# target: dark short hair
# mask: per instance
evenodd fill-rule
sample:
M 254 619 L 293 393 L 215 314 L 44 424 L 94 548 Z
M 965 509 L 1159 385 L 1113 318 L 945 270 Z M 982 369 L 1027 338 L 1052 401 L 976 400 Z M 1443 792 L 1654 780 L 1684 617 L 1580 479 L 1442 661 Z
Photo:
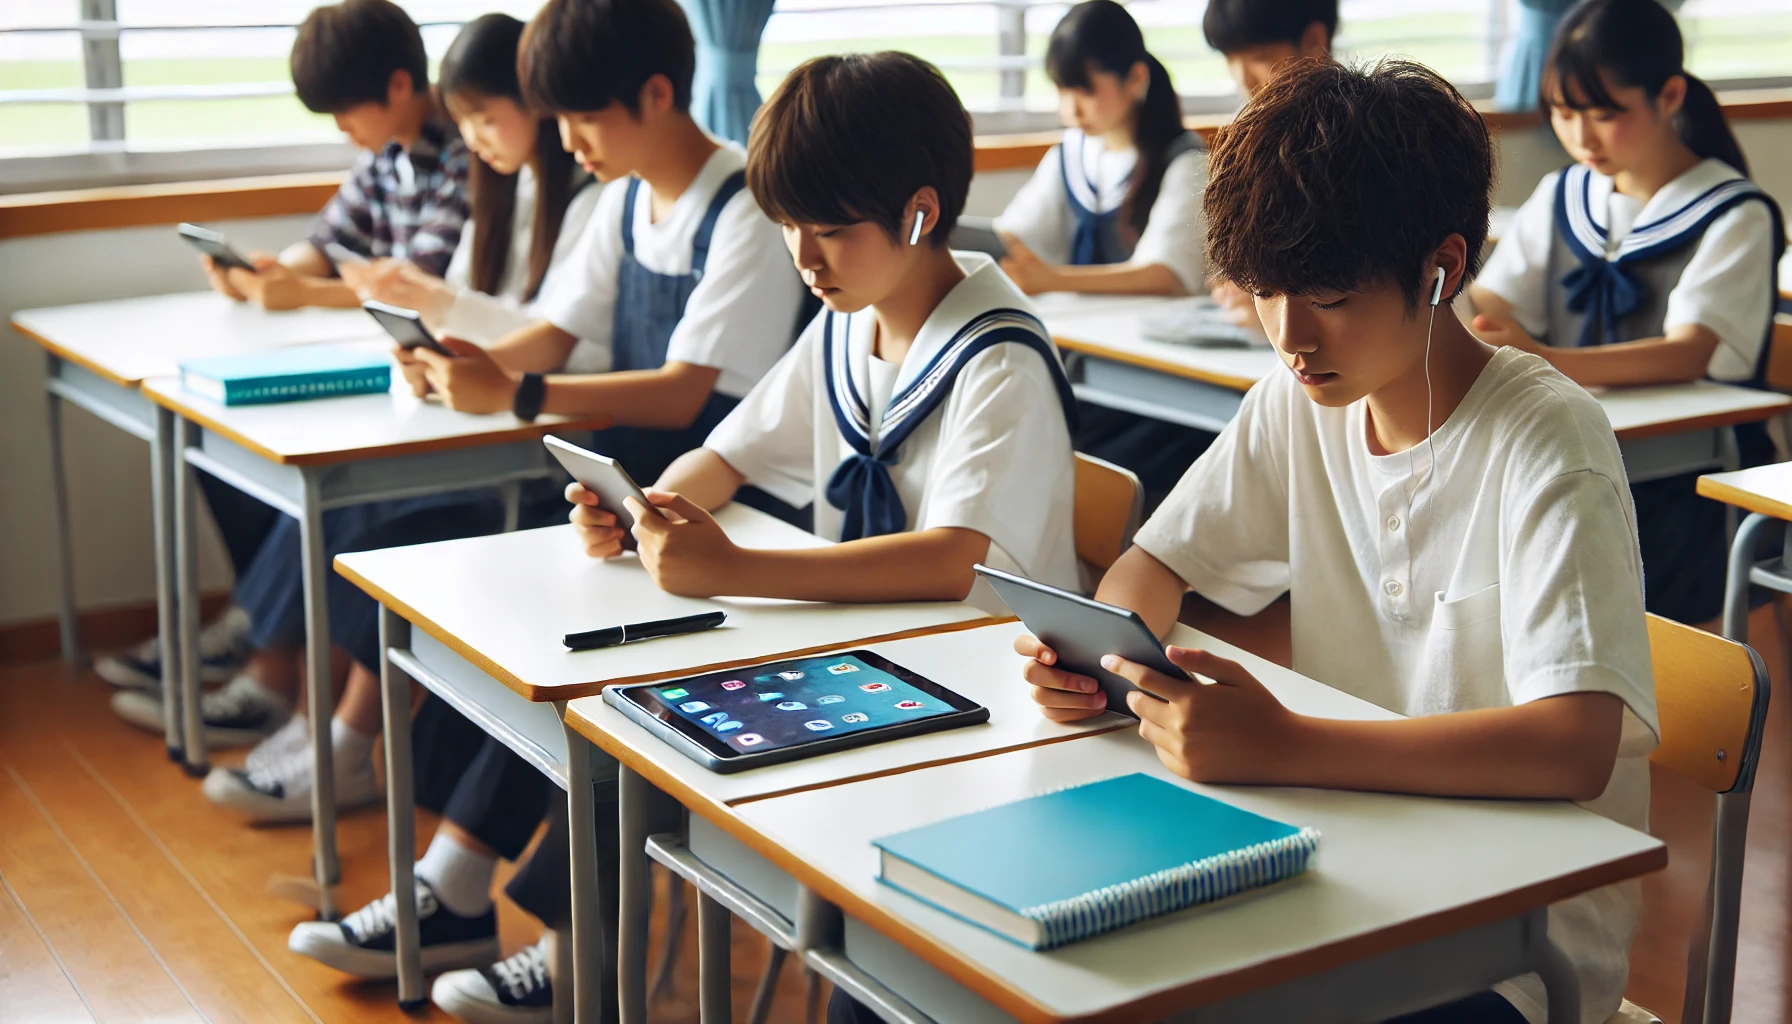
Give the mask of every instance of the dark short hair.
M 346 0 L 313 9 L 299 26 L 289 63 L 297 97 L 314 113 L 338 114 L 363 103 L 386 103 L 392 73 L 402 70 L 409 74 L 414 92 L 424 93 L 429 87 L 428 61 L 421 34 L 409 14 L 390 0 Z
M 695 62 L 694 39 L 687 18 L 676 0 L 548 0 L 525 28 L 518 58 L 524 92 L 537 107 L 555 112 L 598 111 L 617 103 L 638 115 L 641 90 L 653 75 L 664 75 L 673 87 L 675 109 L 689 111 Z
M 1398 284 L 1411 308 L 1419 302 L 1426 262 L 1450 234 L 1464 236 L 1472 277 L 1487 233 L 1494 165 L 1490 135 L 1482 118 L 1443 77 L 1415 62 L 1389 59 L 1365 68 L 1311 59 L 1297 62 L 1266 85 L 1213 140 L 1205 199 L 1208 267 L 1242 287 L 1258 293 L 1299 295 Z
M 840 225 L 872 220 L 894 239 L 907 236 L 904 215 L 908 200 L 923 187 L 933 186 L 940 200 L 939 220 L 929 239 L 942 248 L 962 212 L 972 177 L 974 157 L 971 120 L 951 86 L 935 66 L 908 53 L 889 52 L 815 58 L 792 70 L 754 119 L 748 143 L 747 183 L 761 209 L 776 221 Z
M 1338 0 L 1208 0 L 1203 20 L 1204 33 L 1209 46 L 1223 53 L 1234 53 L 1257 46 L 1278 43 L 1297 45 L 1310 25 L 1318 23 L 1325 27 L 1328 40 L 1336 35 L 1338 20 Z

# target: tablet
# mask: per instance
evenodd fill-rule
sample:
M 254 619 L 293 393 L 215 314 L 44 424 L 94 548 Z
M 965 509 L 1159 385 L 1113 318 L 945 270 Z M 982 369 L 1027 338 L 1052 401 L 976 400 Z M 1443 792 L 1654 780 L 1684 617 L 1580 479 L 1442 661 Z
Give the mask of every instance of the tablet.
M 618 526 L 625 531 L 625 545 L 633 546 L 632 534 L 635 518 L 625 504 L 625 498 L 634 497 L 644 506 L 653 508 L 643 492 L 616 460 L 590 451 L 548 434 L 542 440 L 552 455 L 578 483 L 599 496 L 601 507 L 617 516 Z
M 989 720 L 988 709 L 869 650 L 775 662 L 670 681 L 606 688 L 604 701 L 710 770 L 727 773 Z
M 377 321 L 400 346 L 406 349 L 424 347 L 443 356 L 453 356 L 433 335 L 422 322 L 419 313 L 413 310 L 369 299 L 362 304 L 365 311 Z
M 1131 682 L 1100 667 L 1100 659 L 1112 653 L 1176 679 L 1189 679 L 1188 674 L 1168 660 L 1161 643 L 1137 612 L 1105 604 L 1080 595 L 979 564 L 974 569 L 1022 621 L 1029 631 L 1057 654 L 1059 668 L 1093 678 L 1107 696 L 1107 709 L 1136 718 L 1127 706 L 1127 694 L 1137 689 Z
M 257 272 L 252 262 L 231 247 L 225 234 L 190 223 L 180 223 L 176 229 L 182 238 L 208 256 L 220 267 L 240 269 L 253 273 Z

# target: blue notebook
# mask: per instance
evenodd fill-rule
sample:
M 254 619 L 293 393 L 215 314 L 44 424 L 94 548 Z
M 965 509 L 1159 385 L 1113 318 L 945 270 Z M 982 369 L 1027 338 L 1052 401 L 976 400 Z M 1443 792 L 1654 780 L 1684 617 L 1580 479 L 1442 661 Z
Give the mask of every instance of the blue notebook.
M 1138 921 L 1288 879 L 1308 870 L 1320 834 L 1256 815 L 1139 772 L 987 809 L 879 839 L 882 882 L 1031 949 L 1047 949 L 1120 928 Z
M 384 392 L 390 389 L 390 361 L 385 353 L 365 346 L 303 345 L 252 353 L 192 360 L 180 364 L 183 388 L 228 406 L 283 402 Z

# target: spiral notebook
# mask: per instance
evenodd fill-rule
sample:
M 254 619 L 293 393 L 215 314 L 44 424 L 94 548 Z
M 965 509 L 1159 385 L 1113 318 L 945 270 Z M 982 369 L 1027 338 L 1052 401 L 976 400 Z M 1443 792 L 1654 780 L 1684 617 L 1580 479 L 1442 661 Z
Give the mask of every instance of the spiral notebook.
M 1154 917 L 1292 878 L 1310 868 L 1320 833 L 1262 817 L 1140 772 L 982 810 L 876 840 L 882 856 L 881 882 L 1031 949 L 1049 949 Z

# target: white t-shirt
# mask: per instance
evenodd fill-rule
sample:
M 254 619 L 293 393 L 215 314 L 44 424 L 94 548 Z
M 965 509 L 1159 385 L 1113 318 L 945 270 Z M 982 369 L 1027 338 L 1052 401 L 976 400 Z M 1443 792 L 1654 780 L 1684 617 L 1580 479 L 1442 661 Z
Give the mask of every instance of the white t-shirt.
M 1067 262 L 1075 223 L 1060 168 L 1060 151 L 1067 146 L 1081 159 L 1085 180 L 1092 184 L 1099 212 L 1117 209 L 1123 204 L 1137 156 L 1136 149 L 1108 150 L 1100 139 L 1086 138 L 1077 129 L 1068 129 L 1063 143 L 1050 149 L 1033 174 L 994 223 L 998 230 L 1015 235 L 1045 261 L 1060 264 Z M 1169 267 L 1189 293 L 1204 291 L 1203 258 L 1205 223 L 1202 207 L 1208 160 L 1205 150 L 1196 149 L 1180 154 L 1168 164 L 1155 202 L 1129 262 L 1139 266 L 1159 264 Z
M 454 300 L 440 322 L 429 325 L 438 333 L 485 345 L 515 330 L 540 321 L 536 300 L 522 301 L 528 283 L 537 191 L 533 169 L 526 165 L 518 171 L 511 227 L 511 241 L 497 294 L 487 294 L 472 287 L 471 279 L 476 225 L 469 219 L 443 279 L 455 290 Z M 591 182 L 574 194 L 565 210 L 548 269 L 536 297 L 546 295 L 562 279 L 579 274 L 573 256 L 599 199 L 600 187 Z M 581 338 L 561 368 L 566 373 L 591 373 L 609 369 L 609 348 Z
M 1718 381 L 1745 381 L 1753 377 L 1765 335 L 1765 317 L 1775 302 L 1767 270 L 1774 247 L 1770 213 L 1760 202 L 1744 202 L 1716 218 L 1707 228 L 1668 301 L 1663 331 L 1690 324 L 1702 325 L 1717 334 L 1721 342 L 1709 360 L 1707 374 Z M 1546 333 L 1550 289 L 1561 285 L 1547 277 L 1555 230 L 1555 194 L 1561 170 L 1545 176 L 1529 199 L 1518 210 L 1475 282 L 1511 303 L 1516 321 L 1535 337 Z M 1595 223 L 1607 231 L 1608 253 L 1614 253 L 1636 223 L 1648 224 L 1686 205 L 1716 185 L 1743 176 L 1721 160 L 1706 159 L 1661 188 L 1645 203 L 1616 192 L 1612 177 L 1592 174 L 1589 197 Z
M 1371 455 L 1365 402 L 1329 409 L 1308 400 L 1290 373 L 1276 372 L 1249 390 L 1237 415 L 1140 531 L 1135 542 L 1200 593 L 1236 614 L 1252 615 L 1289 590 L 1295 670 L 1408 717 L 1506 706 L 1574 692 L 1611 692 L 1627 707 L 1618 763 L 1603 795 L 1585 806 L 1630 827 L 1647 830 L 1649 754 L 1658 732 L 1634 513 L 1616 439 L 1598 402 L 1536 356 L 1505 347 L 1496 352 L 1459 407 L 1435 433 L 1436 473 L 1426 443 L 1402 454 Z M 1627 975 L 1627 951 L 1640 910 L 1640 886 L 1633 882 L 1596 891 L 1550 908 L 1550 932 L 1580 973 L 1584 1021 L 1601 1023 L 1618 1007 Z M 1545 1019 L 1543 988 L 1534 976 L 1497 988 L 1534 1022 Z
M 734 397 L 744 396 L 788 348 L 796 328 L 803 290 L 777 225 L 764 215 L 744 188 L 726 203 L 714 228 L 704 274 L 692 293 L 668 345 L 667 360 L 720 369 L 715 391 Z M 585 271 L 543 292 L 537 307 L 543 317 L 566 332 L 609 348 L 617 295 L 617 277 L 624 253 L 621 228 L 628 178 L 605 184 L 574 260 Z M 644 185 L 638 191 L 633 215 L 634 254 L 646 270 L 667 275 L 690 274 L 694 237 L 714 197 L 728 176 L 745 167 L 745 152 L 736 145 L 723 145 L 711 156 L 662 222 L 652 222 L 651 190 Z
M 913 531 L 956 526 L 990 537 L 989 564 L 1055 585 L 1077 587 L 1073 529 L 1074 466 L 1070 439 L 1052 374 L 1038 352 L 1013 343 L 995 345 L 964 364 L 947 398 L 903 441 L 898 462 L 888 468 Z M 824 490 L 835 469 L 854 452 L 835 421 L 822 371 L 824 312 L 806 329 L 793 348 L 704 442 L 757 486 L 798 507 L 813 502 L 815 533 L 826 538 L 839 537 L 844 514 L 828 502 Z M 1032 307 L 987 255 L 958 252 L 957 259 L 967 275 L 933 311 L 907 353 L 892 386 L 898 394 L 927 367 L 959 329 L 989 309 Z M 868 309 L 850 316 L 852 373 L 860 394 L 868 394 L 875 314 Z

